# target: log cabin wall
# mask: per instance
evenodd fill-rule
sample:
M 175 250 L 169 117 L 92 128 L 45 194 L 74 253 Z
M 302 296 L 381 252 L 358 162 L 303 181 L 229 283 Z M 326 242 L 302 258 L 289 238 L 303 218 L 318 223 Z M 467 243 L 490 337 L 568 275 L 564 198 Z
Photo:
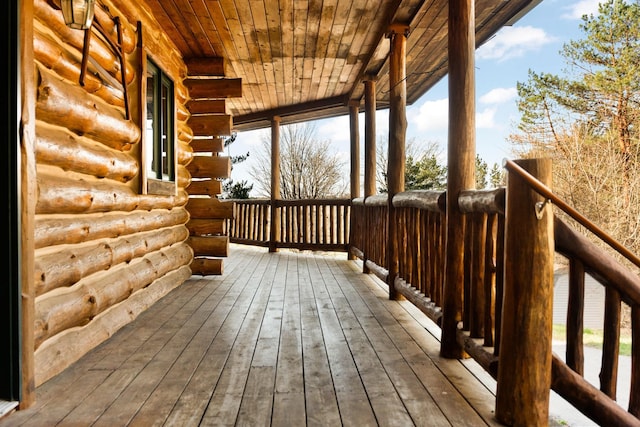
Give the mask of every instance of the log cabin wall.
M 90 42 L 88 67 L 82 87 L 79 82 L 83 54 L 84 32 L 66 27 L 56 1 L 34 0 L 34 59 L 36 95 L 36 134 L 37 194 L 34 237 L 35 247 L 34 382 L 36 386 L 53 377 L 132 320 L 149 306 L 190 277 L 194 250 L 187 244 L 189 215 L 185 207 L 188 199 L 185 189 L 191 181 L 186 166 L 192 160 L 191 131 L 188 125 L 187 90 L 183 82 L 187 69 L 179 53 L 157 24 L 143 2 L 98 0 L 94 19 L 117 40 L 115 21 L 120 21 L 123 68 L 118 55 L 94 29 Z M 177 144 L 176 189 L 172 195 L 151 195 L 143 191 L 144 173 L 141 169 L 141 112 L 144 97 L 140 96 L 143 81 L 141 48 L 173 79 L 176 96 Z M 118 86 L 121 68 L 125 74 L 127 91 Z M 128 91 L 130 115 L 128 120 L 124 93 Z

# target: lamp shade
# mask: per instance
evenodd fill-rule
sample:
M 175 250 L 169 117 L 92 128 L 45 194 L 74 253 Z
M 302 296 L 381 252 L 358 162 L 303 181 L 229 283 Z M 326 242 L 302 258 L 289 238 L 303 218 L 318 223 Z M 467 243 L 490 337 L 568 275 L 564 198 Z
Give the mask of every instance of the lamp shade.
M 68 27 L 76 29 L 87 29 L 91 27 L 92 22 L 94 15 L 94 0 L 61 0 L 61 7 L 65 23 Z

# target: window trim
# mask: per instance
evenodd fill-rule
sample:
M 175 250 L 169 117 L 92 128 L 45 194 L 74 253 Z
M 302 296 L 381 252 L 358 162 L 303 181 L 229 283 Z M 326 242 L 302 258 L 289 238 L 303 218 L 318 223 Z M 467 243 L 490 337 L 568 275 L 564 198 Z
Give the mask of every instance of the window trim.
M 175 87 L 173 79 L 152 59 L 145 54 L 143 60 L 142 87 L 141 93 L 143 113 L 141 119 L 142 138 L 141 159 L 141 166 L 143 179 L 142 190 L 143 194 L 166 195 L 177 195 L 177 135 Z M 154 78 L 153 98 L 161 101 L 154 103 L 152 112 L 153 136 L 148 139 L 147 128 L 148 104 L 147 95 L 150 90 L 148 86 L 150 72 Z M 155 165 L 151 168 L 149 163 L 161 158 L 164 151 L 162 139 L 166 133 L 166 152 L 168 161 L 166 172 L 162 166 Z M 165 97 L 163 102 L 163 88 L 171 95 Z M 150 151 L 149 144 L 153 144 Z M 161 131 L 165 126 L 165 132 Z M 151 159 L 148 158 L 151 152 Z M 159 126 L 154 125 L 159 122 Z

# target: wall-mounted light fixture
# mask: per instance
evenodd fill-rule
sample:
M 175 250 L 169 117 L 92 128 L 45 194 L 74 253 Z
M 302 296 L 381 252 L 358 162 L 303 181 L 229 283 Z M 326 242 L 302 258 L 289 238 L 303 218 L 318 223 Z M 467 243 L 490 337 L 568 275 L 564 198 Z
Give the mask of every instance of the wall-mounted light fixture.
M 62 0 L 60 2 L 65 24 L 71 28 L 85 30 L 91 27 L 94 15 L 94 0 Z

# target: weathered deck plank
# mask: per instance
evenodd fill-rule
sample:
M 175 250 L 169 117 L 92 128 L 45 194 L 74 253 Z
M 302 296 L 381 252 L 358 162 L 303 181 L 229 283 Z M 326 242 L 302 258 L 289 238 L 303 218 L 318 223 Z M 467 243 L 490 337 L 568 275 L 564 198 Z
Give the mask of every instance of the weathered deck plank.
M 234 245 L 223 276 L 193 277 L 65 371 L 37 389 L 37 403 L 30 409 L 16 412 L 0 420 L 0 425 L 50 425 L 141 426 L 166 425 L 195 426 L 216 425 L 315 426 L 342 425 L 365 426 L 465 426 L 498 425 L 492 417 L 494 394 L 465 367 L 465 362 L 439 359 L 439 344 L 426 318 L 403 302 L 389 301 L 385 286 L 372 276 L 362 274 L 359 266 L 342 255 L 284 251 L 269 253 L 264 249 Z

